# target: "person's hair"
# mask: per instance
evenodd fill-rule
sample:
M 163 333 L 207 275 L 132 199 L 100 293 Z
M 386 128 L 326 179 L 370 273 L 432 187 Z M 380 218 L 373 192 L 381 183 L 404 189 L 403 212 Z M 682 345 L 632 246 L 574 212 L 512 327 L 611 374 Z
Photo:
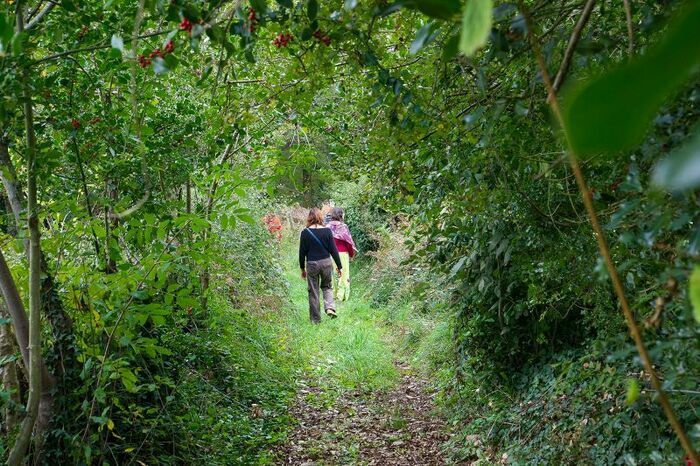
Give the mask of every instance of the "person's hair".
M 344 219 L 344 213 L 343 209 L 337 207 L 332 209 L 331 214 L 331 219 L 334 220 L 339 221 L 343 221 Z
M 309 212 L 307 219 L 306 226 L 309 227 L 313 225 L 323 225 L 323 216 L 320 209 L 313 207 Z

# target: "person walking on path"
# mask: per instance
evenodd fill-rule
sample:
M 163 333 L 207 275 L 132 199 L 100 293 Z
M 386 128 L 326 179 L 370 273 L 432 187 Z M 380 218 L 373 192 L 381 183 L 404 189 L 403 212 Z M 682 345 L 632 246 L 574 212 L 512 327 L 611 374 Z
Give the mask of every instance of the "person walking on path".
M 312 208 L 309 212 L 305 229 L 301 232 L 299 248 L 299 263 L 301 270 L 301 278 L 307 280 L 310 318 L 313 323 L 320 323 L 321 317 L 320 313 L 319 288 L 322 292 L 325 312 L 329 316 L 333 318 L 337 317 L 332 289 L 333 283 L 333 260 L 337 267 L 338 276 L 342 277 L 343 267 L 331 230 L 323 225 L 323 217 L 321 211 L 317 208 Z
M 344 222 L 344 211 L 340 208 L 333 208 L 331 212 L 331 219 L 327 226 L 331 231 L 337 248 L 344 273 L 336 279 L 334 289 L 334 296 L 337 301 L 345 301 L 349 299 L 350 287 L 349 260 L 358 252 L 348 227 Z

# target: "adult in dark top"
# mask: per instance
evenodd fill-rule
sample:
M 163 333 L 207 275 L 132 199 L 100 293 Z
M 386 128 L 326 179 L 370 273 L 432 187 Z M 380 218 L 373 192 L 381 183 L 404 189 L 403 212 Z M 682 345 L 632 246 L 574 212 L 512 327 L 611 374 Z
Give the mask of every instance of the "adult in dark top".
M 302 279 L 306 279 L 308 286 L 310 319 L 314 323 L 319 323 L 321 319 L 319 297 L 319 289 L 323 292 L 324 307 L 326 314 L 333 318 L 337 317 L 332 288 L 332 278 L 333 260 L 336 264 L 338 276 L 342 275 L 342 266 L 339 254 L 330 229 L 323 226 L 323 218 L 321 212 L 318 208 L 311 208 L 307 220 L 307 227 L 301 232 L 299 250 L 299 261 Z

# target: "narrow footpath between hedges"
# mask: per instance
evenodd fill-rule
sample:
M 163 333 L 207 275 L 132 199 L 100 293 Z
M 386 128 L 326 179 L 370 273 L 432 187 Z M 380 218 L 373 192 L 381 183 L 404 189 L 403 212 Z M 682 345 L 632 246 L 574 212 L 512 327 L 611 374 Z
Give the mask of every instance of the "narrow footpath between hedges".
M 369 303 L 369 286 L 354 277 L 351 300 L 338 306 L 338 319 L 324 318 L 320 326 L 312 326 L 308 321 L 306 285 L 297 275 L 298 271 L 290 266 L 287 276 L 295 311 L 288 318 L 288 336 L 291 345 L 296 345 L 306 356 L 305 367 L 299 371 L 297 395 L 290 413 L 296 421 L 285 443 L 275 452 L 276 464 L 303 465 L 443 465 L 448 463 L 441 453 L 441 446 L 448 438 L 445 422 L 436 414 L 432 397 L 425 380 L 398 356 L 391 339 L 389 326 Z M 290 251 L 288 264 L 294 264 Z

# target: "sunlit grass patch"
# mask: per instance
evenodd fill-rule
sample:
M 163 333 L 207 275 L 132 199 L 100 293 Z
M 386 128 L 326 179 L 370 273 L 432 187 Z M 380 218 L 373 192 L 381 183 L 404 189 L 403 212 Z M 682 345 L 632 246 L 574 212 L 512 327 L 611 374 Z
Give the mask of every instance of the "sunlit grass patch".
M 392 359 L 392 351 L 378 322 L 381 316 L 364 299 L 358 283 L 353 283 L 353 290 L 349 301 L 338 305 L 338 319 L 330 319 L 324 315 L 320 325 L 312 325 L 309 318 L 306 282 L 300 278 L 296 255 L 296 244 L 288 240 L 283 246 L 285 253 L 286 276 L 289 282 L 292 307 L 287 313 L 285 329 L 294 352 L 303 360 L 303 371 L 317 383 L 333 388 L 365 390 L 369 391 L 391 387 L 397 380 L 398 374 Z

